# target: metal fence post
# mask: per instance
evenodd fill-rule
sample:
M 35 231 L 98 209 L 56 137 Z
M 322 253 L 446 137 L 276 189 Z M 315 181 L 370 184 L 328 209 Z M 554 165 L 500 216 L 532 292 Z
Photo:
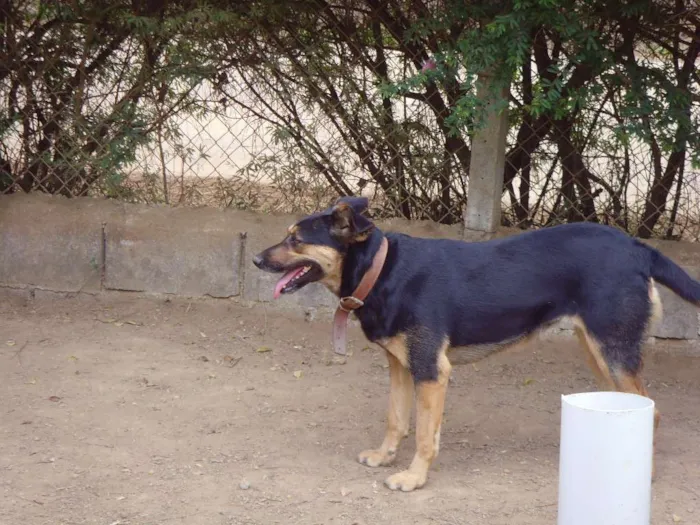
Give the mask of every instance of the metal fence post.
M 501 201 L 505 158 L 506 138 L 508 127 L 508 115 L 507 108 L 499 113 L 496 106 L 499 102 L 496 97 L 488 97 L 496 82 L 492 76 L 485 74 L 479 77 L 477 95 L 486 102 L 486 123 L 473 137 L 468 184 L 467 204 L 464 216 L 465 237 L 495 233 L 500 223 L 501 213 Z M 500 95 L 507 100 L 508 94 L 508 86 L 502 88 Z

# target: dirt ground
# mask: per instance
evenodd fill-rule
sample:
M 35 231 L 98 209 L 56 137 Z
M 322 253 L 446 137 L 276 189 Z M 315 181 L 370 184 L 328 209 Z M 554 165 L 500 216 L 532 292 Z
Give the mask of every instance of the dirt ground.
M 107 525 L 332 524 L 553 524 L 556 518 L 560 394 L 594 389 L 593 379 L 574 340 L 540 341 L 529 348 L 496 356 L 475 365 L 456 366 L 448 397 L 440 453 L 425 488 L 409 494 L 390 492 L 382 483 L 385 477 L 408 464 L 414 449 L 413 434 L 403 445 L 395 467 L 370 469 L 354 461 L 358 451 L 379 445 L 383 434 L 389 381 L 383 354 L 367 345 L 356 327 L 351 330 L 351 355 L 345 364 L 329 362 L 330 325 L 326 319 L 307 321 L 258 306 L 251 308 L 229 301 L 187 301 L 126 295 L 57 297 L 43 295 L 34 299 L 2 296 L 0 303 L 0 386 L 2 390 L 0 470 L 0 525 L 84 524 Z M 650 349 L 646 377 L 664 417 L 658 439 L 657 478 L 653 490 L 653 524 L 700 522 L 700 359 L 673 353 L 659 342 Z

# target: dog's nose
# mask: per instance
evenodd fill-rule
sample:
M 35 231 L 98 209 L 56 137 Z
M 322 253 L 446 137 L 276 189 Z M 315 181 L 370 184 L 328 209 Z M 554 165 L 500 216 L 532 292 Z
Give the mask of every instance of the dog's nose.
M 260 254 L 256 254 L 253 259 L 253 264 L 260 269 L 263 263 L 263 259 Z

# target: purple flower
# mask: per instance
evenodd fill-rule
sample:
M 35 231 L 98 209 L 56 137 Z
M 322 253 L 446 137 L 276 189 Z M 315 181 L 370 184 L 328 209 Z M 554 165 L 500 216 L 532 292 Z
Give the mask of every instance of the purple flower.
M 423 60 L 421 71 L 423 73 L 430 70 L 436 70 L 437 66 L 435 61 L 433 59 L 429 59 L 424 61 Z

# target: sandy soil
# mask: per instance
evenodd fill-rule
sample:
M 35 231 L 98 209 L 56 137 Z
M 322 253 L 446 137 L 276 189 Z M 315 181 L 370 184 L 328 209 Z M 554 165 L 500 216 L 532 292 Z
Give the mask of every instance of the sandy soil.
M 356 452 L 379 444 L 383 433 L 389 379 L 383 354 L 367 345 L 356 328 L 351 331 L 352 356 L 343 364 L 328 361 L 330 325 L 325 319 L 307 322 L 261 307 L 249 308 L 230 301 L 192 301 L 112 295 L 77 297 L 2 298 L 0 309 L 0 386 L 3 400 L 0 421 L 0 525 L 86 524 L 105 525 L 334 524 L 550 524 L 555 522 L 560 394 L 594 389 L 592 377 L 574 340 L 542 341 L 528 348 L 456 368 L 448 396 L 440 455 L 425 488 L 409 494 L 391 492 L 381 484 L 387 475 L 408 464 L 414 449 L 413 435 L 403 444 L 396 467 L 370 469 L 355 462 Z M 700 359 L 680 355 L 657 343 L 649 354 L 647 380 L 663 414 L 654 487 L 653 523 L 700 523 Z

